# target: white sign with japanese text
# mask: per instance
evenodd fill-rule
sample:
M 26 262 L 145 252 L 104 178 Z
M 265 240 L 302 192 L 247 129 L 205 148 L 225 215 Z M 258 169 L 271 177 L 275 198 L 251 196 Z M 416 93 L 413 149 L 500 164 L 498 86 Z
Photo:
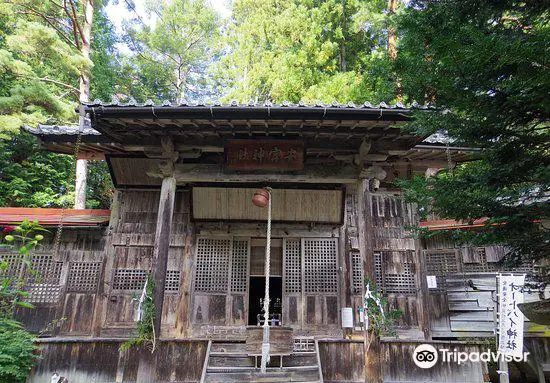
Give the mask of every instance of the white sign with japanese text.
M 499 322 L 499 346 L 498 350 L 504 355 L 517 356 L 519 357 L 523 355 L 523 343 L 524 315 L 519 309 L 517 305 L 524 302 L 523 288 L 525 280 L 525 275 L 518 276 L 504 275 L 500 275 L 497 281 L 499 294 L 498 304 Z

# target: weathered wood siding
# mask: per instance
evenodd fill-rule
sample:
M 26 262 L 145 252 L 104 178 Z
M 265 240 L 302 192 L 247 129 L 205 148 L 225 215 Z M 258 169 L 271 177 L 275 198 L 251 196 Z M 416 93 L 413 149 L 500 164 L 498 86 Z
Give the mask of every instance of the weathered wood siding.
M 455 363 L 447 363 L 439 362 L 431 369 L 422 369 L 416 366 L 412 358 L 414 350 L 422 341 L 399 341 L 388 340 L 381 343 L 382 376 L 384 382 L 462 382 L 466 383 L 483 381 L 483 363 L 470 363 L 459 365 Z M 338 341 L 319 341 L 319 352 L 324 382 L 328 383 L 335 382 L 365 382 L 364 359 L 364 347 L 362 341 Z M 436 349 L 443 348 L 465 352 L 478 351 L 478 345 L 470 345 L 458 342 L 430 342 Z M 369 371 L 366 371 L 367 378 L 372 375 Z
M 33 309 L 18 309 L 17 318 L 23 322 L 28 330 L 46 335 L 51 334 L 91 335 L 91 331 L 94 308 L 97 290 L 100 284 L 103 268 L 103 253 L 105 242 L 105 228 L 97 228 L 63 228 L 57 252 L 53 247 L 57 228 L 52 228 L 36 250 L 32 257 L 33 267 L 39 274 L 38 282 L 29 284 L 26 288 L 31 294 L 28 300 L 36 307 Z M 15 252 L 3 251 L 0 255 L 10 265 L 6 273 L 10 274 L 20 268 L 21 262 Z
M 340 223 L 342 216 L 342 190 L 315 190 L 293 189 L 272 189 L 272 221 L 281 221 Z M 259 208 L 250 203 L 256 189 L 250 188 L 194 187 L 192 192 L 193 198 L 193 219 L 225 221 L 230 220 L 253 221 L 265 221 L 267 217 L 266 209 Z
M 138 375 L 140 359 L 140 355 L 150 354 L 150 350 L 146 349 L 132 348 L 125 352 L 120 352 L 121 341 L 88 341 L 73 342 L 69 341 L 53 342 L 45 342 L 40 344 L 41 358 L 36 368 L 32 371 L 28 383 L 49 382 L 54 371 L 67 378 L 70 383 L 109 382 L 136 382 Z M 203 366 L 207 348 L 207 341 L 159 341 L 152 360 L 152 376 L 146 376 L 144 381 L 155 382 L 196 382 L 200 381 Z
M 431 382 L 435 383 L 458 382 L 470 383 L 471 382 L 483 382 L 484 362 L 472 362 L 460 364 L 442 362 L 441 357 L 435 366 L 428 369 L 424 369 L 417 367 L 413 360 L 413 354 L 416 347 L 423 342 L 391 341 L 387 342 L 382 342 L 382 349 L 381 358 L 386 362 L 382 364 L 383 368 L 383 379 L 385 383 L 400 382 Z M 430 342 L 430 344 L 438 350 L 441 349 L 457 350 L 459 352 L 476 352 L 480 350 L 480 346 L 466 344 L 458 342 Z
M 487 246 L 483 247 L 467 246 L 456 246 L 447 235 L 438 235 L 422 241 L 426 249 L 421 252 L 426 266 L 425 275 L 435 276 L 437 281 L 437 288 L 429 288 L 428 310 L 430 317 L 432 335 L 438 337 L 464 337 L 479 336 L 492 337 L 495 326 L 493 316 L 497 272 L 525 273 L 529 276 L 539 272 L 536 264 L 525 264 L 519 267 L 508 268 L 499 263 L 506 252 L 501 246 Z M 526 320 L 525 331 L 532 335 L 547 336 L 550 332 L 550 327 L 536 324 Z M 524 292 L 525 302 L 540 300 L 537 292 Z M 550 295 L 550 287 L 545 294 Z
M 106 266 L 104 282 L 105 297 L 103 301 L 101 327 L 101 336 L 128 336 L 135 327 L 134 319 L 137 306 L 136 297 L 143 287 L 144 279 L 151 269 L 158 208 L 160 192 L 152 190 L 119 190 L 113 207 L 107 246 L 105 250 Z M 193 261 L 193 250 L 186 247 L 186 243 L 193 244 L 193 227 L 190 222 L 190 193 L 185 190 L 176 192 L 166 278 L 165 294 L 162 317 L 162 332 L 164 336 L 176 336 L 176 314 L 182 315 L 182 307 L 188 307 L 190 277 L 186 276 Z M 187 325 L 179 324 L 178 334 L 185 334 Z

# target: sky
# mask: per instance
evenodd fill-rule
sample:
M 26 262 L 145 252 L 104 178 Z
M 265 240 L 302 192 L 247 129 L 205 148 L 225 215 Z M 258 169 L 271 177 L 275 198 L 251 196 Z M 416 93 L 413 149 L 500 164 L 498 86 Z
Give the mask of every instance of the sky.
M 117 34 L 122 34 L 122 22 L 131 17 L 131 12 L 126 8 L 124 0 L 119 0 L 117 1 L 110 1 L 106 8 L 106 12 L 109 18 L 115 27 Z M 231 15 L 230 4 L 231 0 L 207 0 L 223 19 Z M 145 10 L 144 4 L 146 0 L 133 0 L 136 6 L 136 10 L 143 20 L 148 20 L 153 22 Z M 117 48 L 122 52 L 129 52 L 129 48 L 123 43 L 118 43 Z

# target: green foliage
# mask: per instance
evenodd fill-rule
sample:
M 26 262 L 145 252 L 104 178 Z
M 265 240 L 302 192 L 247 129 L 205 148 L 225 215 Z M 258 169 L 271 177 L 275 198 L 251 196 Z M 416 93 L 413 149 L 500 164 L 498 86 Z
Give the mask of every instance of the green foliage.
M 222 60 L 216 71 L 223 86 L 227 91 L 227 99 L 236 99 L 241 102 L 270 100 L 276 102 L 287 100 L 292 102 L 305 101 L 339 102 L 390 101 L 395 98 L 395 88 L 385 47 L 385 30 L 387 26 L 387 18 L 383 12 L 387 5 L 386 1 L 333 0 L 318 2 L 307 0 L 279 1 L 273 0 L 259 2 L 251 0 L 239 0 L 234 3 L 233 16 L 226 39 L 229 52 Z
M 35 137 L 27 133 L 13 134 L 10 139 L 0 140 L 0 206 L 49 207 L 71 206 L 74 199 L 74 177 L 75 167 L 74 158 L 71 156 L 52 153 L 41 150 Z M 91 208 L 109 208 L 113 188 L 105 161 L 89 161 L 88 193 L 87 206 Z
M 25 288 L 29 282 L 39 280 L 40 276 L 37 271 L 32 268 L 32 257 L 33 251 L 45 237 L 40 233 L 48 231 L 39 225 L 38 221 L 33 221 L 25 220 L 19 225 L 10 227 L 3 239 L 5 243 L 0 244 L 1 247 L 7 247 L 18 252 L 21 257 L 22 265 L 22 270 L 18 273 L 13 269 L 11 274 L 8 270 L 10 265 L 5 261 L 0 258 L 0 318 L 12 318 L 16 307 L 32 308 L 33 306 L 24 299 L 29 295 L 25 290 Z
M 137 328 L 137 335 L 124 343 L 120 347 L 121 351 L 125 351 L 132 347 L 145 345 L 151 347 L 154 352 L 155 347 L 156 337 L 154 330 L 155 306 L 153 299 L 154 281 L 150 274 L 147 279 L 147 281 L 145 298 L 142 304 L 142 317 L 137 323 L 136 330 Z
M 396 336 L 395 325 L 398 320 L 402 317 L 403 313 L 402 311 L 388 308 L 388 303 L 387 298 L 382 295 L 376 288 L 375 284 L 367 277 L 365 277 L 365 285 L 371 292 L 371 297 L 365 299 L 365 305 L 367 308 L 367 314 L 369 322 L 369 329 L 378 337 L 383 335 L 388 336 Z
M 146 24 L 138 17 L 126 26 L 127 34 L 125 38 L 134 55 L 126 60 L 126 83 L 127 93 L 141 99 L 150 99 L 158 101 L 165 99 L 180 101 L 186 99 L 205 98 L 209 91 L 208 77 L 206 71 L 209 63 L 216 54 L 219 37 L 218 20 L 217 15 L 208 3 L 202 0 L 156 1 L 149 0 L 144 3 L 148 11 L 158 19 L 152 25 Z
M 20 272 L 9 271 L 9 264 L 0 258 L 0 382 L 24 382 L 30 370 L 38 360 L 34 336 L 24 330 L 21 324 L 13 319 L 16 307 L 33 308 L 32 304 L 26 301 L 28 294 L 24 289 L 30 281 L 38 281 L 40 277 L 39 273 L 32 268 L 32 257 L 33 251 L 45 237 L 41 233 L 46 231 L 35 221 L 25 220 L 19 225 L 3 229 L 3 242 L 0 246 L 9 248 L 18 252 L 22 260 L 22 268 Z
M 0 317 L 0 383 L 13 383 L 25 381 L 31 369 L 35 364 L 38 359 L 36 352 L 35 338 L 31 334 L 24 330 L 19 322 L 4 317 Z
M 550 136 L 548 95 L 550 91 L 550 73 L 547 68 L 550 39 L 549 9 L 540 2 L 521 2 L 511 1 L 491 2 L 474 0 L 446 1 L 413 1 L 397 21 L 401 35 L 395 69 L 398 73 L 404 95 L 408 100 L 430 100 L 437 108 L 433 113 L 418 113 L 408 129 L 426 135 L 439 130 L 447 133 L 454 141 L 452 146 L 468 146 L 483 149 L 476 153 L 477 161 L 459 166 L 427 180 L 416 179 L 403 183 L 411 200 L 420 204 L 424 212 L 447 218 L 467 221 L 487 217 L 491 218 L 481 232 L 465 231 L 460 235 L 477 244 L 504 243 L 514 249 L 508 256 L 514 260 L 538 258 L 550 255 L 550 231 L 540 223 L 548 220 L 550 209 L 548 198 L 550 191 Z

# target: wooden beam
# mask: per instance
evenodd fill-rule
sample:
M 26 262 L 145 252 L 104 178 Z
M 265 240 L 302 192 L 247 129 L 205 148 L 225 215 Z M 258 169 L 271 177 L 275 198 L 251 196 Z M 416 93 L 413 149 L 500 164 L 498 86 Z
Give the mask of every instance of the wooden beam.
M 322 183 L 343 183 L 341 184 L 354 183 L 357 181 L 357 171 L 355 167 L 351 166 L 306 166 L 303 171 L 297 172 L 276 174 L 244 174 L 225 172 L 220 165 L 191 164 L 175 164 L 174 176 L 178 183 L 201 183 L 222 182 L 227 183 L 240 182 L 244 183 L 265 182 L 277 182 Z M 152 177 L 158 177 L 162 175 L 159 172 L 153 171 L 146 173 Z
M 153 294 L 153 300 L 155 307 L 154 330 L 157 337 L 160 337 L 161 322 L 164 297 L 165 280 L 167 267 L 172 222 L 175 199 L 176 185 L 176 179 L 172 176 L 163 178 L 159 202 L 152 263 L 152 275 L 154 283 Z

